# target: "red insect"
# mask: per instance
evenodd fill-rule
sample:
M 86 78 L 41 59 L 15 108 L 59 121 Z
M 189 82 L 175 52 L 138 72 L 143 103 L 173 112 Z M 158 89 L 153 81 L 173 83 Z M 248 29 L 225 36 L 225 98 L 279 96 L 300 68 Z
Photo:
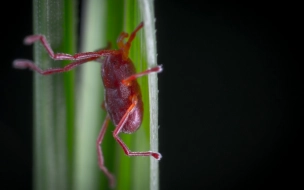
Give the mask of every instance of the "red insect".
M 54 53 L 44 35 L 32 35 L 25 38 L 24 43 L 28 45 L 38 41 L 40 41 L 52 59 L 57 60 L 75 60 L 71 63 L 62 68 L 53 68 L 45 70 L 40 69 L 31 61 L 18 59 L 13 62 L 14 67 L 20 69 L 29 68 L 43 75 L 48 75 L 68 71 L 84 63 L 91 61 L 98 61 L 102 63 L 101 74 L 105 90 L 105 96 L 104 105 L 107 112 L 107 115 L 97 139 L 96 144 L 98 155 L 98 163 L 101 170 L 105 173 L 109 180 L 112 187 L 115 185 L 114 178 L 105 166 L 101 148 L 101 144 L 110 120 L 113 122 L 116 127 L 113 133 L 113 137 L 123 149 L 126 155 L 131 156 L 152 156 L 158 160 L 161 158 L 161 154 L 156 152 L 149 151 L 145 152 L 132 152 L 118 136 L 120 132 L 127 133 L 133 133 L 140 127 L 143 117 L 143 105 L 140 87 L 136 79 L 139 77 L 155 72 L 162 72 L 162 67 L 158 66 L 139 73 L 135 73 L 135 68 L 128 56 L 131 43 L 135 37 L 137 32 L 144 26 L 142 21 L 137 28 L 132 33 L 125 44 L 123 40 L 128 37 L 128 33 L 122 32 L 118 38 L 117 42 L 119 49 L 115 50 L 102 49 L 94 52 L 90 52 L 78 53 L 73 55 L 61 53 Z M 104 56 L 103 60 L 99 59 Z

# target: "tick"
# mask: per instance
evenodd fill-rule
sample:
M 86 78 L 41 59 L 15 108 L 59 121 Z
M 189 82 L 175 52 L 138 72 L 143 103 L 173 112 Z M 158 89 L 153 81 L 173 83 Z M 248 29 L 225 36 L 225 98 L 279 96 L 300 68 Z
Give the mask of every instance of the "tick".
M 43 75 L 47 75 L 69 71 L 74 68 L 84 63 L 91 61 L 97 61 L 101 63 L 101 75 L 105 91 L 105 95 L 104 106 L 107 113 L 105 120 L 102 126 L 96 142 L 96 146 L 98 155 L 98 165 L 108 178 L 111 187 L 114 187 L 115 183 L 114 177 L 108 170 L 104 164 L 104 160 L 101 147 L 102 142 L 110 120 L 114 123 L 115 127 L 113 134 L 114 138 L 122 148 L 125 154 L 129 156 L 151 156 L 158 160 L 161 159 L 161 154 L 156 152 L 149 151 L 143 152 L 134 152 L 130 150 L 118 135 L 121 133 L 134 133 L 141 125 L 143 117 L 143 102 L 140 87 L 137 81 L 137 78 L 153 73 L 157 73 L 162 71 L 161 65 L 142 72 L 136 73 L 134 65 L 130 58 L 128 57 L 131 44 L 137 33 L 143 26 L 143 22 L 141 22 L 131 34 L 130 36 L 123 31 L 118 38 L 117 42 L 119 49 L 115 50 L 103 49 L 92 52 L 77 53 L 73 55 L 62 53 L 54 53 L 44 35 L 35 35 L 27 36 L 24 41 L 27 46 L 37 41 L 40 41 L 52 59 L 57 60 L 72 60 L 73 62 L 62 68 L 52 68 L 43 70 L 38 67 L 30 60 L 18 59 L 13 62 L 13 66 L 16 68 L 21 69 L 29 68 Z M 128 38 L 126 42 L 124 42 L 124 38 Z

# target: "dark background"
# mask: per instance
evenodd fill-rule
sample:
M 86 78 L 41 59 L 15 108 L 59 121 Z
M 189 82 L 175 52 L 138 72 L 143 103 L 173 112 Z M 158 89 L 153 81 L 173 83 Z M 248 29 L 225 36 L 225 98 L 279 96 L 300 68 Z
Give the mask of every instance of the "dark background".
M 164 71 L 159 75 L 160 115 L 160 148 L 163 158 L 160 162 L 160 184 L 162 190 L 178 189 L 259 189 L 263 187 L 272 188 L 293 188 L 299 185 L 303 186 L 301 182 L 302 150 L 300 129 L 303 125 L 303 84 L 301 80 L 302 71 L 297 57 L 304 54 L 300 49 L 300 27 L 304 24 L 300 17 L 300 4 L 279 3 L 223 4 L 196 3 L 184 0 L 172 1 L 155 0 L 158 55 L 158 63 L 163 65 Z M 1 156 L 0 161 L 1 185 L 10 189 L 30 189 L 32 178 L 32 73 L 12 69 L 11 63 L 16 58 L 32 58 L 31 49 L 22 45 L 23 37 L 32 33 L 32 1 L 12 2 L 4 8 L 10 12 L 1 11 L 1 38 L 0 113 L 0 128 Z

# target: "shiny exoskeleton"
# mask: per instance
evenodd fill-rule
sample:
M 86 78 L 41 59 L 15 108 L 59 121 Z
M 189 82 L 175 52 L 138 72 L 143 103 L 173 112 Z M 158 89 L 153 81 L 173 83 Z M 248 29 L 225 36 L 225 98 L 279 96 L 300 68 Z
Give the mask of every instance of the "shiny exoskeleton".
M 123 80 L 129 77 L 135 73 L 135 68 L 130 59 L 123 60 L 122 55 L 115 55 L 113 56 L 107 56 L 104 61 L 102 65 L 102 70 L 101 70 L 103 82 L 105 89 L 105 106 L 108 113 L 111 119 L 115 126 L 117 126 L 129 108 L 132 104 L 134 100 L 132 99 L 137 99 L 136 105 L 133 110 L 129 115 L 124 125 L 121 130 L 121 132 L 126 133 L 132 133 L 136 131 L 140 126 L 142 121 L 143 115 L 143 105 L 140 88 L 137 80 L 130 81 L 128 85 L 122 83 Z

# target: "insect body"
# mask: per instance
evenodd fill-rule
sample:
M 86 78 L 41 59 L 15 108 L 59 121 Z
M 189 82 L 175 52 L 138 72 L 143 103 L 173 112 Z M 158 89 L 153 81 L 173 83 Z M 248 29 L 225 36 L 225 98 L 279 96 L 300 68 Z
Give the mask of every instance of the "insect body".
M 128 119 L 125 123 L 121 129 L 121 132 L 127 133 L 131 133 L 137 130 L 140 125 L 141 125 L 143 108 L 143 103 L 141 99 L 141 94 L 139 86 L 136 80 L 131 80 L 128 84 L 124 84 L 122 81 L 130 76 L 135 73 L 135 69 L 133 65 L 128 58 L 127 60 L 122 60 L 122 56 L 118 56 L 108 56 L 104 61 L 102 68 L 102 77 L 105 89 L 105 106 L 108 113 L 115 126 L 117 126 L 125 114 L 131 106 L 134 107 L 132 112 L 129 113 Z
M 143 23 L 140 23 L 138 27 L 132 32 L 126 43 L 122 41 L 129 36 L 127 33 L 122 32 L 117 41 L 119 49 L 115 50 L 102 49 L 94 52 L 90 52 L 78 53 L 74 55 L 59 53 L 55 54 L 46 39 L 43 35 L 33 35 L 25 38 L 25 44 L 31 44 L 39 40 L 45 48 L 52 59 L 57 60 L 73 60 L 73 62 L 62 68 L 55 68 L 44 70 L 40 69 L 31 61 L 18 59 L 13 62 L 14 67 L 20 69 L 29 68 L 43 75 L 53 74 L 68 71 L 81 64 L 91 61 L 99 61 L 102 63 L 101 74 L 105 90 L 105 108 L 107 112 L 107 115 L 97 139 L 96 144 L 98 155 L 98 163 L 100 168 L 106 175 L 109 179 L 112 188 L 115 184 L 113 175 L 105 168 L 101 147 L 100 147 L 110 119 L 116 127 L 113 133 L 113 137 L 123 149 L 126 155 L 131 156 L 152 156 L 158 160 L 162 157 L 159 153 L 150 151 L 144 152 L 132 152 L 119 137 L 119 133 L 133 133 L 140 127 L 143 117 L 143 105 L 140 88 L 136 78 L 155 72 L 160 72 L 162 67 L 158 66 L 139 73 L 135 73 L 135 68 L 128 56 L 131 43 L 135 37 L 137 32 L 143 27 Z M 104 57 L 103 61 L 101 61 L 100 57 Z

